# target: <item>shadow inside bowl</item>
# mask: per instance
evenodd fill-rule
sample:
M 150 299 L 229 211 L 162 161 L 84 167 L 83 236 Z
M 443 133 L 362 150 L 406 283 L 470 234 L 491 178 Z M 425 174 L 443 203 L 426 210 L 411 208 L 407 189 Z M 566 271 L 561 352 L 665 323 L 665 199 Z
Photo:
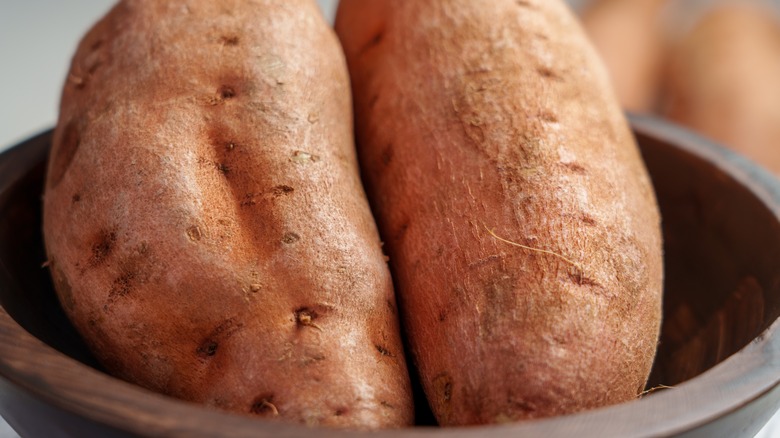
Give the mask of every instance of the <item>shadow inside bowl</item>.
M 664 244 L 664 317 L 659 347 L 649 387 L 664 385 L 673 386 L 703 373 L 743 348 L 771 325 L 780 315 L 780 225 L 775 213 L 768 208 L 766 201 L 757 197 L 756 189 L 726 173 L 720 166 L 727 160 L 719 155 L 712 163 L 686 150 L 659 140 L 639 130 L 637 137 L 657 194 L 662 216 Z M 778 184 L 760 169 L 755 168 L 749 179 L 769 179 L 768 184 Z
M 0 287 L 0 303 L 9 315 L 26 330 L 50 346 L 71 357 L 96 369 L 102 369 L 65 315 L 59 303 L 47 267 L 42 235 L 42 206 L 43 184 L 46 168 L 46 160 L 50 142 L 50 133 L 46 133 L 29 141 L 32 147 L 23 150 L 19 148 L 8 151 L 0 157 Z

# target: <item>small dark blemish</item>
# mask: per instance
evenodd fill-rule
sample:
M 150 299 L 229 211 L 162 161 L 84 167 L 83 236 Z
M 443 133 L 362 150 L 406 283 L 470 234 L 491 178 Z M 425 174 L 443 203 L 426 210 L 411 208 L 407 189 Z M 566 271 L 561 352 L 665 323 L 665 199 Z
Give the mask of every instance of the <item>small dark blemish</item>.
M 117 239 L 115 231 L 101 230 L 95 242 L 92 246 L 91 251 L 90 266 L 96 266 L 100 264 L 110 256 L 112 252 Z
M 130 271 L 126 271 L 120 275 L 117 279 L 115 279 L 109 292 L 108 300 L 110 304 L 117 298 L 127 296 L 131 292 L 132 288 L 132 282 L 137 276 L 136 272 Z
M 544 41 L 548 41 L 550 38 L 547 34 L 539 32 L 538 33 L 534 33 L 533 36 L 538 39 Z
M 251 206 L 256 205 L 257 201 L 256 202 L 255 198 L 257 195 L 256 193 L 247 193 L 244 197 L 240 204 L 243 207 Z
M 388 144 L 383 150 L 381 154 L 381 159 L 383 166 L 387 166 L 392 162 L 394 154 L 393 146 L 392 144 Z
M 223 163 L 216 163 L 217 170 L 222 174 L 225 175 L 229 174 L 231 170 L 229 166 Z
M 289 232 L 284 235 L 282 239 L 282 242 L 286 244 L 293 244 L 299 241 L 301 237 L 297 234 L 293 232 Z
M 533 413 L 538 410 L 535 404 L 531 402 L 523 400 L 524 401 L 512 401 L 512 406 L 521 411 L 527 413 Z
M 97 70 L 103 63 L 103 61 L 98 59 L 90 66 L 89 67 L 87 71 L 90 76 L 94 74 Z
M 376 343 L 375 347 L 376 349 L 382 356 L 395 357 L 395 355 L 386 348 Z
M 317 353 L 307 357 L 302 361 L 302 365 L 307 366 L 320 362 L 326 359 L 325 355 L 321 353 Z
M 586 286 L 601 287 L 600 283 L 593 279 L 585 276 L 578 269 L 574 272 L 569 272 L 568 276 L 570 280 L 576 284 Z
M 71 199 L 73 204 L 80 202 L 81 198 L 81 196 L 79 193 L 75 193 L 72 197 Z
M 221 99 L 225 100 L 230 99 L 236 97 L 236 92 L 234 88 L 230 86 L 224 85 L 218 90 L 218 93 Z
M 279 197 L 284 195 L 288 195 L 294 192 L 294 188 L 291 187 L 286 185 L 278 185 L 272 189 L 272 193 L 274 197 Z
M 562 79 L 558 74 L 554 72 L 552 68 L 545 66 L 541 66 L 537 67 L 537 72 L 543 77 L 549 79 L 556 80 L 560 80 Z
M 187 229 L 187 234 L 190 240 L 194 242 L 199 241 L 200 241 L 202 237 L 202 233 L 201 229 L 197 226 L 192 226 Z
M 235 35 L 225 35 L 220 38 L 220 43 L 226 46 L 237 46 L 239 43 L 239 37 Z
M 445 402 L 449 402 L 452 397 L 452 388 L 453 386 L 452 379 L 447 373 L 443 373 L 435 377 L 433 382 L 437 392 L 441 394 L 442 400 Z
M 559 121 L 558 117 L 552 112 L 547 110 L 543 110 L 539 115 L 539 118 L 544 121 L 550 123 L 558 123 Z
M 404 237 L 407 232 L 410 225 L 410 223 L 407 219 L 406 221 L 402 222 L 395 234 L 394 237 L 395 241 L 399 241 L 400 240 Z
M 149 244 L 146 242 L 141 242 L 141 244 L 137 247 L 137 251 L 139 255 L 144 256 L 148 256 L 151 251 Z
M 384 401 L 380 401 L 380 405 L 386 408 L 391 409 L 395 409 L 395 406 L 392 404 L 388 402 L 383 400 Z
M 378 32 L 371 41 L 371 45 L 375 45 L 379 44 L 382 40 L 384 36 L 384 32 Z
M 348 412 L 347 408 L 338 408 L 334 413 L 335 416 L 339 417 L 344 415 Z
M 277 408 L 273 402 L 274 397 L 273 394 L 268 394 L 257 397 L 250 407 L 250 414 L 265 415 L 278 416 L 279 412 Z
M 582 223 L 583 223 L 589 226 L 594 226 L 598 225 L 598 223 L 595 218 L 587 214 L 583 214 L 581 218 Z
M 306 307 L 295 309 L 294 313 L 296 324 L 299 326 L 313 326 L 314 322 L 319 316 L 317 312 L 311 309 Z
M 384 37 L 384 30 L 381 30 L 358 52 L 358 56 L 361 56 L 377 45 L 380 44 Z
M 587 174 L 588 172 L 586 168 L 580 164 L 576 162 L 571 162 L 567 163 L 561 163 L 562 166 L 572 172 L 579 174 Z
M 236 322 L 234 318 L 231 318 L 223 321 L 210 332 L 204 339 L 196 350 L 197 356 L 204 358 L 213 357 L 216 353 L 220 342 L 223 342 L 232 336 L 243 328 L 243 324 Z
M 369 101 L 369 108 L 372 109 L 375 107 L 379 99 L 379 95 L 377 94 L 373 96 L 372 96 Z
M 206 358 L 211 357 L 215 355 L 218 347 L 218 343 L 212 340 L 209 340 L 202 344 L 198 347 L 196 352 L 199 357 Z

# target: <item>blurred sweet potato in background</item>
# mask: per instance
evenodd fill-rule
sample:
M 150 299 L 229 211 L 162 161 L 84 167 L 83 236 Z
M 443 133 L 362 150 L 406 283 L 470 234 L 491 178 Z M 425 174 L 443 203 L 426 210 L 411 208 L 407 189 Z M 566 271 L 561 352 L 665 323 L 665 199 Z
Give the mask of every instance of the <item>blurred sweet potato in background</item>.
M 620 102 L 628 110 L 638 112 L 650 112 L 655 108 L 663 62 L 664 48 L 663 30 L 660 18 L 662 9 L 669 0 L 595 0 L 586 5 L 581 16 L 586 31 L 599 52 L 609 71 Z
M 780 75 L 780 17 L 777 12 L 780 0 L 593 0 L 586 3 L 581 12 L 583 24 L 607 65 L 620 100 L 626 110 L 636 112 L 654 112 L 693 129 L 706 136 L 747 156 L 775 173 L 780 174 Z
M 780 22 L 774 12 L 761 5 L 743 2 L 733 2 L 715 7 L 673 46 L 664 86 L 665 103 L 664 115 L 740 152 L 776 173 L 780 173 Z

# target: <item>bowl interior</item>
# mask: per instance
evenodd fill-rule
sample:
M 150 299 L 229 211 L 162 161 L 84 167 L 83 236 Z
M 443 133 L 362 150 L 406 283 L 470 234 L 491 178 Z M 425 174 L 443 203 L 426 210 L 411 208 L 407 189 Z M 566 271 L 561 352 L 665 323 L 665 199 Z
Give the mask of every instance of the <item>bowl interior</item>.
M 780 260 L 780 225 L 776 214 L 755 187 L 745 183 L 751 178 L 727 173 L 722 165 L 727 159 L 717 154 L 704 157 L 698 151 L 673 145 L 645 129 L 638 129 L 636 133 L 656 190 L 663 217 L 665 248 L 664 320 L 657 358 L 648 387 L 673 386 L 699 375 L 743 348 L 780 317 L 780 270 L 776 269 Z M 26 330 L 56 350 L 96 369 L 101 368 L 65 316 L 56 298 L 48 272 L 41 231 L 41 197 L 50 133 L 46 134 L 0 156 L 0 305 Z
M 8 314 L 27 331 L 50 346 L 67 355 L 90 366 L 100 369 L 99 365 L 65 315 L 59 303 L 47 268 L 42 236 L 42 196 L 50 134 L 46 133 L 40 140 L 37 150 L 10 150 L 1 158 L 10 158 L 0 162 L 0 178 L 11 185 L 6 187 L 0 182 L 0 286 L 0 303 Z M 9 178 L 13 172 L 17 178 Z
M 730 154 L 703 157 L 690 150 L 666 143 L 645 132 L 637 131 L 637 137 L 657 194 L 662 216 L 664 244 L 664 316 L 660 343 L 649 387 L 660 385 L 674 386 L 706 371 L 743 348 L 771 325 L 780 315 L 780 226 L 776 212 L 771 210 L 756 185 L 748 183 L 754 179 L 768 179 L 768 174 L 752 166 L 753 174 L 727 174 L 728 160 L 743 160 Z M 702 145 L 701 152 L 706 152 L 707 145 L 699 141 L 691 143 Z M 770 177 L 769 184 L 777 184 Z

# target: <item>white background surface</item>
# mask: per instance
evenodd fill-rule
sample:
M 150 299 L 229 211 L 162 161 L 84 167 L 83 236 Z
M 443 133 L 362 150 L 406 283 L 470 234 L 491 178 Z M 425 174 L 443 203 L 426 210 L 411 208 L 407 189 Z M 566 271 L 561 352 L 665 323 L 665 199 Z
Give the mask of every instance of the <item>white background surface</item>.
M 89 27 L 111 7 L 114 0 L 0 0 L 0 91 L 0 151 L 54 125 L 56 120 L 60 91 L 73 53 L 79 40 Z M 780 413 L 759 435 L 762 438 L 780 438 Z M 18 436 L 0 419 L 0 438 L 8 438 Z M 337 0 L 318 0 L 328 11 L 329 18 Z

